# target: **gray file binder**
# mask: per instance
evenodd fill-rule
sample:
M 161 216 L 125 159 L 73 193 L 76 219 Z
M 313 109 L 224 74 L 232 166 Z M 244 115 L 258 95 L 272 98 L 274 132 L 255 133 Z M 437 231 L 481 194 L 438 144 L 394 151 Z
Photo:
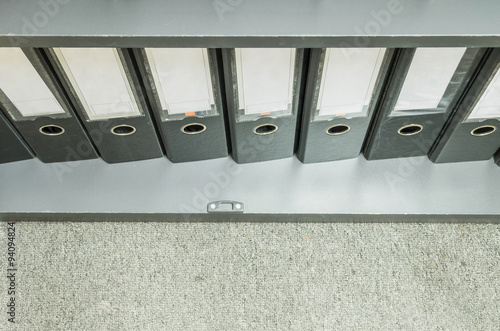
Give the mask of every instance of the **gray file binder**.
M 293 156 L 297 141 L 298 122 L 296 118 L 300 118 L 301 102 L 304 75 L 304 64 L 307 53 L 304 49 L 276 48 L 241 48 L 223 50 L 224 69 L 228 107 L 228 115 L 232 148 L 232 156 L 237 163 L 244 163 L 270 160 L 289 157 Z
M 43 162 L 59 162 L 92 159 L 98 157 L 83 127 L 76 116 L 70 103 L 42 53 L 37 49 L 0 48 L 0 107 L 37 156 Z
M 333 48 L 329 49 L 315 49 L 311 50 L 307 83 L 302 120 L 302 126 L 297 157 L 304 163 L 331 161 L 357 157 L 360 153 L 370 121 L 376 108 L 377 101 L 391 63 L 394 51 L 390 49 L 378 48 L 362 48 L 358 49 Z
M 195 161 L 223 157 L 228 155 L 228 149 L 222 97 L 221 80 L 223 76 L 220 50 L 196 48 L 149 48 L 145 49 L 133 49 L 135 54 L 157 125 L 161 134 L 168 158 L 173 162 Z
M 52 48 L 45 51 L 67 91 L 102 158 L 109 163 L 133 161 L 163 157 L 162 148 L 156 134 L 156 129 L 150 115 L 142 89 L 140 80 L 135 71 L 134 62 L 128 49 L 102 48 Z
M 436 143 L 429 155 L 430 160 L 437 163 L 483 160 L 489 160 L 500 147 L 500 49 L 489 49 L 484 59 L 481 68 L 472 82 L 457 108 L 454 115 L 443 130 L 440 138 Z
M 410 49 L 399 49 L 396 53 L 396 59 L 390 74 L 390 79 L 383 93 L 378 112 L 375 116 L 364 147 L 364 156 L 369 160 L 427 155 L 468 84 L 482 56 L 482 50 L 478 49 L 454 48 L 414 48 Z

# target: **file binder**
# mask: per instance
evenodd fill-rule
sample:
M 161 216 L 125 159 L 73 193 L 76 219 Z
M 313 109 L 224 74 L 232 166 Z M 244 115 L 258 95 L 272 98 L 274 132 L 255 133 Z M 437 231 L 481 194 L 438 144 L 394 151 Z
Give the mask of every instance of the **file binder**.
M 156 134 L 156 129 L 150 115 L 139 79 L 134 69 L 134 64 L 129 50 L 125 49 L 103 48 L 52 48 L 45 51 L 67 91 L 102 158 L 109 163 L 133 161 L 162 157 L 163 153 L 162 148 Z
M 302 122 L 302 126 L 297 157 L 304 163 L 331 161 L 357 157 L 360 153 L 371 118 L 375 110 L 376 104 L 394 52 L 392 49 L 378 48 L 329 48 L 311 50 Z
M 166 150 L 167 157 L 173 162 L 197 161 L 228 156 L 228 150 L 220 81 L 223 76 L 221 70 L 221 57 L 220 50 L 196 48 L 148 48 L 133 50 L 146 88 L 148 98 Z
M 454 115 L 444 128 L 439 139 L 436 143 L 429 155 L 430 160 L 437 163 L 483 160 L 489 160 L 500 147 L 500 49 L 488 49 L 481 67 L 457 108 Z
M 224 68 L 228 107 L 228 115 L 232 148 L 232 156 L 237 163 L 246 163 L 284 158 L 293 156 L 297 138 L 298 122 L 303 85 L 306 53 L 304 49 L 278 48 L 238 48 L 223 50 Z
M 22 139 L 15 129 L 9 122 L 2 112 L 0 112 L 0 163 L 5 163 L 24 160 L 34 158 L 28 146 Z
M 379 111 L 375 115 L 363 149 L 365 158 L 370 160 L 427 155 L 466 87 L 481 59 L 482 50 L 470 48 L 413 48 L 411 49 L 400 49 L 396 51 L 394 64 L 392 68 L 387 86 L 382 94 Z
M 59 84 L 43 54 L 37 49 L 0 48 L 0 107 L 40 160 L 47 163 L 92 159 L 98 157 L 90 141 Z

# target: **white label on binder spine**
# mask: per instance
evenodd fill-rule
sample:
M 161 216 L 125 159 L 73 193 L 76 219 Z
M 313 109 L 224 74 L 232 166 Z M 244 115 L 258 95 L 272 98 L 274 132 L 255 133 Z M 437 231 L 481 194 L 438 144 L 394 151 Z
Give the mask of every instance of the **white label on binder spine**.
M 20 48 L 0 48 L 0 88 L 18 110 L 24 117 L 40 116 L 65 113 L 62 107 L 26 56 Z
M 385 52 L 385 49 L 377 48 L 363 48 L 350 50 L 338 48 L 330 48 L 326 50 L 321 85 L 318 100 L 319 115 L 347 116 L 350 114 L 362 115 L 370 103 L 374 88 Z
M 500 118 L 500 70 L 498 70 L 480 99 L 475 106 L 468 119 L 498 118 Z
M 276 111 L 286 111 L 293 100 L 293 89 L 295 58 L 295 49 L 285 48 L 240 48 L 235 50 L 237 76 L 239 109 L 244 109 L 245 114 L 265 114 Z
M 145 49 L 152 73 L 158 96 L 163 110 L 167 110 L 168 114 L 180 114 L 211 110 L 214 103 L 214 98 L 207 49 L 195 48 L 150 48 Z
M 106 48 L 60 48 L 54 50 L 65 72 L 72 84 L 88 116 L 89 120 L 93 120 L 137 116 L 141 115 L 124 69 L 116 49 Z
M 434 109 L 437 108 L 467 48 L 418 48 L 415 53 L 394 110 L 396 111 L 403 110 Z

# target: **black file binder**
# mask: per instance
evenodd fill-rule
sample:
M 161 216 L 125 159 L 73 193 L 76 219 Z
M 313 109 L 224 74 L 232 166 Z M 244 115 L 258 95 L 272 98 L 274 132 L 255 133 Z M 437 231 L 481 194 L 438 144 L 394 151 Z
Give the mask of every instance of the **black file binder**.
M 134 64 L 129 50 L 125 49 L 103 48 L 52 48 L 45 51 L 67 91 L 102 158 L 109 163 L 133 161 L 163 157 L 163 152 L 141 88 L 141 83 L 135 71 Z
M 17 133 L 15 129 L 9 122 L 2 112 L 0 112 L 0 163 L 5 163 L 24 160 L 34 158 L 27 144 L 22 140 L 21 136 Z
M 227 140 L 222 97 L 221 80 L 223 76 L 220 50 L 196 48 L 153 48 L 149 49 L 133 49 L 156 121 L 163 140 L 167 156 L 172 162 L 182 162 L 204 160 L 228 156 L 228 144 Z
M 297 132 L 299 128 L 297 118 L 300 118 L 301 104 L 305 75 L 306 64 L 308 54 L 307 50 L 301 49 L 279 48 L 243 48 L 239 49 L 223 49 L 224 68 L 228 107 L 228 115 L 232 148 L 232 156 L 237 163 L 245 163 L 270 160 L 289 157 L 293 156 L 298 137 Z
M 383 92 L 379 110 L 374 117 L 364 148 L 364 156 L 369 160 L 427 155 L 468 84 L 483 54 L 483 50 L 468 48 L 414 48 L 396 50 L 394 66 L 391 70 L 390 77 L 387 87 Z
M 299 145 L 297 157 L 304 163 L 331 161 L 357 157 L 360 153 L 371 118 L 376 108 L 377 101 L 391 63 L 394 51 L 390 49 L 378 48 L 363 48 L 357 49 L 334 48 L 330 49 L 315 49 L 311 50 Z
M 44 55 L 37 49 L 0 48 L 1 61 L 0 68 L 0 107 L 40 160 L 47 163 L 92 159 L 98 157 L 85 131 L 74 113 L 71 105 L 58 83 L 49 66 Z
M 430 160 L 436 163 L 484 160 L 489 160 L 500 147 L 500 49 L 488 49 L 481 68 L 472 82 L 457 108 L 454 115 L 444 128 L 439 139 L 436 143 L 429 155 Z

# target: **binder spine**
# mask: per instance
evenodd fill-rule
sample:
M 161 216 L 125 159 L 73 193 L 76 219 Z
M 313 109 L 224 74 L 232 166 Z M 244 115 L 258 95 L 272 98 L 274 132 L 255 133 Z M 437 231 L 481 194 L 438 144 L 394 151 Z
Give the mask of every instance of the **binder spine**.
M 342 116 L 338 117 L 334 115 L 319 117 L 320 97 L 323 82 L 323 75 L 326 75 L 325 68 L 328 49 L 312 49 L 309 70 L 306 96 L 302 126 L 301 138 L 297 157 L 304 163 L 322 162 L 339 160 L 357 157 L 360 153 L 364 142 L 370 120 L 375 112 L 378 99 L 387 75 L 394 51 L 390 49 L 384 49 L 384 54 L 375 78 L 375 83 L 370 91 L 371 97 L 365 113 L 350 116 Z M 325 89 L 322 93 L 329 93 Z
M 401 49 L 397 55 L 391 77 L 381 99 L 378 115 L 374 120 L 364 148 L 364 155 L 368 160 L 428 155 L 443 127 L 452 114 L 474 70 L 474 64 L 478 58 L 478 49 L 467 49 L 459 62 L 459 66 L 455 71 L 446 89 L 438 107 L 430 109 L 418 109 L 400 110 L 397 114 L 393 114 L 397 102 L 415 53 L 417 49 Z
M 236 115 L 238 100 L 237 92 L 238 88 L 236 77 L 236 67 L 234 56 L 234 49 L 224 49 L 223 53 L 225 80 L 228 108 L 228 114 L 232 147 L 232 157 L 238 163 L 245 163 L 265 161 L 289 157 L 292 157 L 295 151 L 297 126 L 297 117 L 300 111 L 299 106 L 303 81 L 303 69 L 305 53 L 305 49 L 296 49 L 296 68 L 293 89 L 294 89 L 291 115 L 282 116 L 262 115 L 253 120 L 241 121 L 237 120 Z
M 39 49 L 27 48 L 22 48 L 23 53 L 29 61 L 41 79 L 46 85 L 54 97 L 54 101 L 60 105 L 62 113 L 44 115 L 24 116 L 4 92 L 0 91 L 0 103 L 2 103 L 5 114 L 9 117 L 13 124 L 21 134 L 39 159 L 43 162 L 47 163 L 84 160 L 96 158 L 97 154 L 94 149 L 87 134 L 75 114 L 72 106 L 65 94 L 54 74 L 52 68 L 43 54 Z
M 161 117 L 162 108 L 157 91 L 159 87 L 155 85 L 151 64 L 144 49 L 134 49 L 133 52 L 143 81 L 146 87 L 146 94 L 152 106 L 153 116 L 157 125 L 166 150 L 167 157 L 173 162 L 182 162 L 197 161 L 228 156 L 228 141 L 226 135 L 225 109 L 222 97 L 220 51 L 215 49 L 207 49 L 207 53 L 209 58 L 210 72 L 212 80 L 215 108 L 218 113 L 205 116 L 196 114 L 178 118 L 166 119 Z
M 483 48 L 478 51 L 478 55 L 473 63 L 474 70 L 467 78 L 467 85 L 451 116 L 444 127 L 429 154 L 429 159 L 435 163 L 440 163 L 464 161 L 485 160 L 489 159 L 500 146 L 500 132 L 496 131 L 488 135 L 472 135 L 473 131 L 477 128 L 491 126 L 496 128 L 500 128 L 500 118 L 496 118 L 484 119 L 476 121 L 468 121 L 467 117 L 485 89 L 500 62 L 500 50 Z
M 140 114 L 136 115 L 93 119 L 86 113 L 83 103 L 64 68 L 53 49 L 44 49 L 46 54 L 67 91 L 92 139 L 97 148 L 102 159 L 109 163 L 117 163 L 163 157 L 162 148 L 158 139 L 141 86 L 140 80 L 135 71 L 132 57 L 127 49 L 116 49 L 119 57 L 119 63 L 122 67 L 126 75 L 126 79 Z M 106 79 L 105 74 L 101 79 Z

